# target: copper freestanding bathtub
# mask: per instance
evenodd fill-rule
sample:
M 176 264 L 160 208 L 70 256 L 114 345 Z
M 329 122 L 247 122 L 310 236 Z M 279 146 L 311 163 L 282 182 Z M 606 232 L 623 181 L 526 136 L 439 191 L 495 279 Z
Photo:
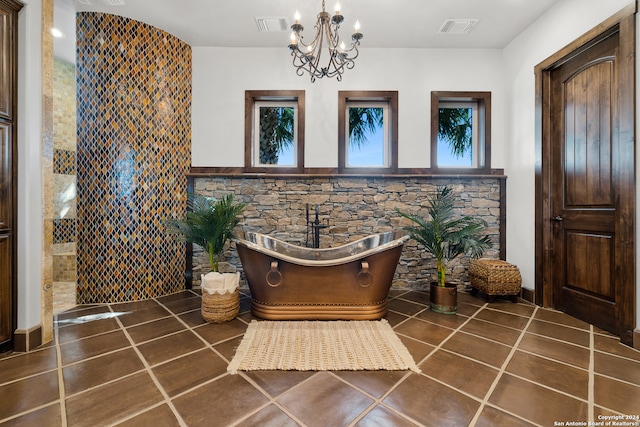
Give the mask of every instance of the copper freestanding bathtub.
M 297 246 L 260 233 L 248 232 L 244 239 L 235 240 L 237 249 L 251 293 L 251 311 L 256 317 L 272 320 L 377 320 L 387 315 L 387 297 L 404 244 L 409 237 L 400 233 L 390 232 L 371 235 L 339 247 L 318 249 Z

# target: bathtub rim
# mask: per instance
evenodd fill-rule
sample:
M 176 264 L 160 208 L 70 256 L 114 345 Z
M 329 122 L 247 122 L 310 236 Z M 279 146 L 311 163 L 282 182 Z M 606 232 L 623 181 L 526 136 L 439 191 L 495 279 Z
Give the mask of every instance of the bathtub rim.
M 302 266 L 331 266 L 344 264 L 363 259 L 374 254 L 403 245 L 411 237 L 407 234 L 404 234 L 400 231 L 392 231 L 377 233 L 373 233 L 351 242 L 346 243 L 340 246 L 329 248 L 309 248 L 292 244 L 272 236 L 258 232 L 250 231 L 245 234 L 253 234 L 259 237 L 265 237 L 278 242 L 282 245 L 295 247 L 297 250 L 326 253 L 339 250 L 351 245 L 355 246 L 360 242 L 375 236 L 381 235 L 394 234 L 394 239 L 386 243 L 346 257 L 330 259 L 307 259 L 297 258 L 269 249 L 245 239 L 236 237 L 232 239 L 236 245 L 240 245 L 279 260 Z

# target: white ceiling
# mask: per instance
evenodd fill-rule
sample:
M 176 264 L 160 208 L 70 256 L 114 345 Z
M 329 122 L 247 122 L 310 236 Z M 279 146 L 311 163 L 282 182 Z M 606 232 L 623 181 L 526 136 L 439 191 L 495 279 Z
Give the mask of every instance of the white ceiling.
M 560 0 L 340 0 L 341 12 L 345 19 L 341 29 L 342 38 L 348 38 L 357 18 L 360 22 L 363 35 L 362 48 L 503 48 L 534 21 Z M 286 17 L 292 24 L 294 12 L 298 10 L 308 38 L 311 37 L 317 14 L 322 9 L 322 0 L 63 0 L 54 0 L 56 21 L 66 35 L 66 43 L 74 44 L 73 15 L 75 11 L 100 11 L 124 16 L 153 25 L 174 35 L 193 46 L 244 47 L 287 47 L 289 38 L 288 32 L 259 32 L 254 17 Z M 456 18 L 480 19 L 469 35 L 436 34 L 445 20 Z M 325 9 L 333 15 L 335 0 L 328 0 Z M 127 4 L 117 6 L 108 5 L 119 1 Z

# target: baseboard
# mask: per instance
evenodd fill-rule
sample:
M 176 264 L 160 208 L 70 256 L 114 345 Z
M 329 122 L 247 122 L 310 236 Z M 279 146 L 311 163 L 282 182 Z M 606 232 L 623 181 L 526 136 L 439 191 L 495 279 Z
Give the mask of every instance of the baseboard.
M 535 303 L 535 294 L 534 290 L 532 290 L 525 288 L 521 288 L 521 298 L 531 303 Z
M 27 330 L 21 329 L 17 329 L 14 334 L 14 352 L 28 352 L 38 347 L 42 344 L 42 329 L 41 325 L 37 325 Z

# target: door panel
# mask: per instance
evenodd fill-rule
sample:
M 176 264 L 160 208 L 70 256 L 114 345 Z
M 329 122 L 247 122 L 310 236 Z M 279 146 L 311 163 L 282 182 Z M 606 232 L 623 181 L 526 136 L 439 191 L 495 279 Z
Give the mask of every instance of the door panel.
M 12 48 L 11 43 L 12 39 L 11 28 L 11 11 L 0 8 L 0 88 L 7 88 L 11 87 L 11 68 L 12 62 L 8 57 Z M 5 90 L 0 90 L 0 117 L 6 119 L 12 119 L 11 91 Z
M 614 281 L 611 276 L 613 261 L 612 257 L 614 252 L 612 235 L 596 234 L 569 230 L 565 232 L 566 240 L 565 248 L 566 254 L 566 287 L 583 291 L 602 298 L 608 301 L 614 301 L 615 295 L 613 285 Z
M 12 225 L 12 167 L 11 156 L 12 156 L 11 124 L 0 119 L 0 233 L 6 233 L 10 232 Z
M 12 217 L 13 184 L 11 162 L 12 153 L 11 146 L 12 140 L 10 131 L 11 125 L 0 118 L 0 350 L 11 343 L 13 330 L 14 272 L 13 252 Z
M 570 207 L 613 206 L 611 168 L 611 85 L 613 77 L 613 61 L 605 58 L 602 62 L 590 65 L 568 79 L 564 85 L 565 99 L 565 173 L 565 206 Z
M 11 84 L 11 62 L 8 58 L 11 38 L 10 29 L 10 16 L 7 11 L 0 11 L 0 129 L 0 351 L 10 348 L 13 340 L 14 290 L 13 249 L 14 249 L 12 232 L 13 216 L 13 202 L 12 137 L 11 107 L 12 93 L 9 89 Z
M 12 267 L 13 263 L 12 256 L 12 235 L 0 234 L 0 304 L 3 308 L 0 311 L 0 349 L 3 344 L 10 343 L 12 339 L 13 328 L 13 324 L 12 287 L 13 289 L 12 278 L 13 272 Z
M 552 148 L 551 153 L 551 209 L 553 217 L 552 243 L 553 247 L 553 303 L 556 308 L 611 332 L 617 333 L 616 311 L 617 307 L 615 271 L 616 267 L 616 191 L 614 155 L 618 138 L 615 125 L 618 81 L 617 76 L 618 32 L 585 50 L 553 71 L 551 77 Z

